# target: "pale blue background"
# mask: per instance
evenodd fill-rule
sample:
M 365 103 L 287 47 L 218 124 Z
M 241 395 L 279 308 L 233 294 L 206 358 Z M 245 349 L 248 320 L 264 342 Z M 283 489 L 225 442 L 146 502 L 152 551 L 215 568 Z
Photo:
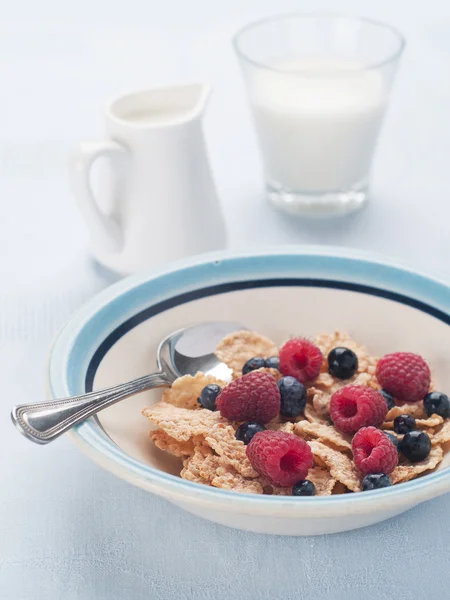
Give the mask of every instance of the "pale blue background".
M 76 2 L 17 0 L 3 5 L 0 26 L 0 277 L 0 360 L 2 379 L 0 434 L 0 600 L 8 600 L 237 599 L 385 600 L 406 595 L 431 600 L 447 598 L 450 581 L 449 528 L 450 495 L 437 499 L 387 523 L 352 533 L 309 539 L 271 538 L 229 530 L 184 514 L 164 501 L 129 486 L 91 464 L 66 439 L 48 447 L 34 447 L 13 431 L 8 415 L 10 404 L 43 398 L 46 355 L 53 336 L 77 306 L 113 280 L 91 264 L 86 254 L 86 232 L 69 193 L 65 170 L 66 155 L 79 139 L 98 136 L 103 132 L 100 107 L 109 96 L 131 88 L 192 80 L 209 80 L 216 89 L 204 124 L 233 247 L 302 242 L 338 244 L 383 252 L 450 279 L 449 247 L 450 57 L 450 9 L 446 1 L 330 0 L 163 0 L 80 0 Z M 255 143 L 238 69 L 228 42 L 233 31 L 244 22 L 276 12 L 299 10 L 351 11 L 390 21 L 403 30 L 409 42 L 374 168 L 374 200 L 366 211 L 343 222 L 303 225 L 275 213 L 261 201 L 261 178 Z M 257 214 L 259 227 L 250 225 Z

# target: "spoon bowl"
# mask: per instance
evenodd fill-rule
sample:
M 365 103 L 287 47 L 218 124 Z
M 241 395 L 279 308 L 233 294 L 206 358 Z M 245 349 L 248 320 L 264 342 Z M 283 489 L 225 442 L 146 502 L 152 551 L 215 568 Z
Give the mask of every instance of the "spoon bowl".
M 227 335 L 235 331 L 245 329 L 241 324 L 233 322 L 213 322 L 201 323 L 194 326 L 176 331 L 170 335 L 161 342 L 157 351 L 157 366 L 172 382 L 177 378 L 186 375 L 194 375 L 200 371 L 226 381 L 231 381 L 231 369 L 217 358 L 215 351 L 220 341 Z

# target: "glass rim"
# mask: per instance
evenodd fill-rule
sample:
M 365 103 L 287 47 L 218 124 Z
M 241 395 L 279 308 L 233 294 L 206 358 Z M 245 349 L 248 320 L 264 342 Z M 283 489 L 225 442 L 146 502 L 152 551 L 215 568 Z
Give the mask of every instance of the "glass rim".
M 361 16 L 343 13 L 313 12 L 309 13 L 293 12 L 265 17 L 248 23 L 240 28 L 232 37 L 232 44 L 239 59 L 246 61 L 254 66 L 279 73 L 284 72 L 293 75 L 302 75 L 307 72 L 306 68 L 294 71 L 283 71 L 265 62 L 256 60 L 252 58 L 241 49 L 240 42 L 242 36 L 250 31 L 268 23 L 297 18 L 298 19 L 328 19 L 332 20 L 343 19 L 373 25 L 391 32 L 398 42 L 398 48 L 385 59 L 366 65 L 352 69 L 350 72 L 357 72 L 370 70 L 380 68 L 398 59 L 402 54 L 406 44 L 406 40 L 402 33 L 394 26 L 379 20 Z

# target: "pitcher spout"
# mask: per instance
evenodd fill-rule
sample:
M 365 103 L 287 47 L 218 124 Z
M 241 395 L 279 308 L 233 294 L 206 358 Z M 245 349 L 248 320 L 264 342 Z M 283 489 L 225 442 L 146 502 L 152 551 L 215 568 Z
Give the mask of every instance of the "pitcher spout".
M 197 83 L 184 86 L 179 88 L 180 100 L 183 95 L 186 108 L 186 112 L 192 116 L 192 118 L 201 117 L 206 109 L 211 93 L 211 89 L 210 85 L 203 83 Z
M 123 96 L 108 106 L 108 113 L 110 118 L 131 125 L 154 127 L 165 125 L 185 123 L 202 117 L 211 92 L 210 85 L 203 83 L 193 83 L 145 90 Z

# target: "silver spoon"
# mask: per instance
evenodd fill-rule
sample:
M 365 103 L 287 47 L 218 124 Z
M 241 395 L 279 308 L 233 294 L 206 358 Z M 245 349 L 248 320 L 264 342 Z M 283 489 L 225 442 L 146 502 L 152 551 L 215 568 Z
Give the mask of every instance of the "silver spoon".
M 231 370 L 216 357 L 214 353 L 219 343 L 227 334 L 244 329 L 240 324 L 229 322 L 211 322 L 201 324 L 174 332 L 161 342 L 157 351 L 157 371 L 153 373 L 113 387 L 77 396 L 44 402 L 18 405 L 12 409 L 11 416 L 13 422 L 21 433 L 30 440 L 39 444 L 47 444 L 77 424 L 121 400 L 146 390 L 161 387 L 170 387 L 176 378 L 186 375 L 194 375 L 199 371 L 212 375 L 225 381 L 231 381 Z

